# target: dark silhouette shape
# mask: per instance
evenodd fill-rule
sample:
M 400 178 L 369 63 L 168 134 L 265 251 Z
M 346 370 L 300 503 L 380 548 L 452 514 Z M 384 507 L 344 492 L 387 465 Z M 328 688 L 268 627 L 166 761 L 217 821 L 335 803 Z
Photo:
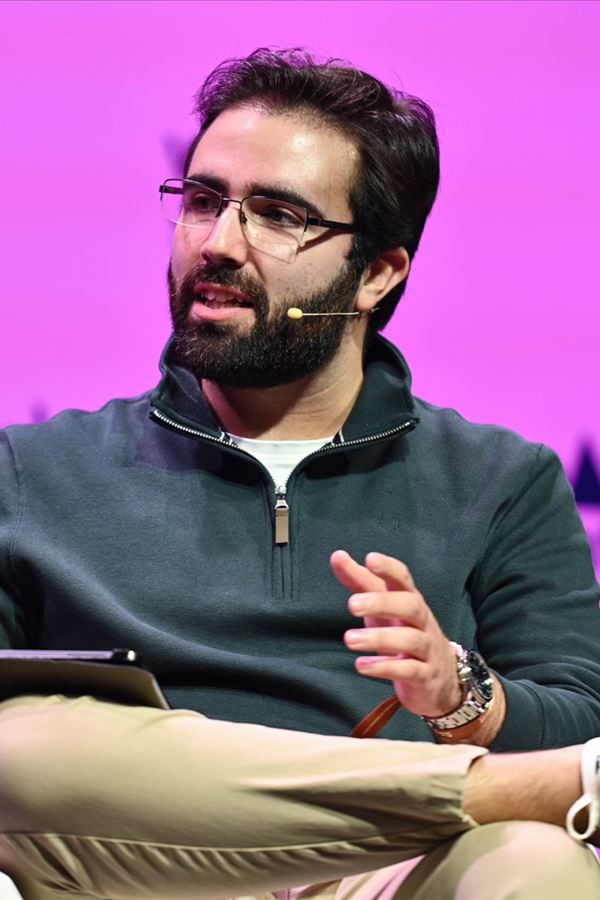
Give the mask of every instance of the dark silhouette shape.
M 580 504 L 587 504 L 600 505 L 600 473 L 596 466 L 594 454 L 591 445 L 583 444 L 581 447 L 579 464 L 575 469 L 575 473 L 572 480 L 576 501 Z

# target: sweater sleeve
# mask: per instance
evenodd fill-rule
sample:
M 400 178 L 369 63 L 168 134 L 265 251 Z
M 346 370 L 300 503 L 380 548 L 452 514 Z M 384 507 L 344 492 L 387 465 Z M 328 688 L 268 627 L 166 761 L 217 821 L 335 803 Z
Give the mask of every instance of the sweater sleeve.
M 14 538 L 20 523 L 22 508 L 22 498 L 20 490 L 16 463 L 6 432 L 0 432 L 0 648 L 5 649 L 24 646 L 26 641 L 25 636 L 26 627 L 20 593 L 15 574 L 12 555 Z
M 486 551 L 473 578 L 472 595 L 478 630 L 478 646 L 484 658 L 501 679 L 507 697 L 507 716 L 492 749 L 502 751 L 557 747 L 578 743 L 600 734 L 600 589 L 595 578 L 588 541 L 576 508 L 573 493 L 557 456 L 546 447 L 538 447 L 534 460 L 529 462 L 515 494 L 498 512 L 490 532 Z

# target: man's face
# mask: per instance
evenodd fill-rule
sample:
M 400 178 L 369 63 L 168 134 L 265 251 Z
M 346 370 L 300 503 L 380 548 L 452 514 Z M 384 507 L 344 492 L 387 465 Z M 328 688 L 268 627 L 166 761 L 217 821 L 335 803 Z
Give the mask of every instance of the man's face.
M 313 373 L 336 354 L 352 319 L 317 317 L 294 322 L 287 317 L 287 309 L 295 305 L 306 312 L 351 311 L 361 278 L 350 271 L 345 259 L 351 247 L 351 237 L 347 232 L 317 230 L 290 264 L 249 246 L 241 227 L 238 205 L 232 203 L 207 230 L 179 225 L 175 228 L 169 276 L 170 302 L 179 361 L 200 378 L 242 387 L 267 387 L 288 383 Z M 283 193 L 298 195 L 309 209 L 315 208 L 322 217 L 351 224 L 352 218 L 348 200 L 350 183 L 359 161 L 355 145 L 334 130 L 311 125 L 304 116 L 275 115 L 253 107 L 241 107 L 223 112 L 202 137 L 193 156 L 187 177 L 216 188 L 227 197 L 239 200 L 253 194 L 279 197 Z

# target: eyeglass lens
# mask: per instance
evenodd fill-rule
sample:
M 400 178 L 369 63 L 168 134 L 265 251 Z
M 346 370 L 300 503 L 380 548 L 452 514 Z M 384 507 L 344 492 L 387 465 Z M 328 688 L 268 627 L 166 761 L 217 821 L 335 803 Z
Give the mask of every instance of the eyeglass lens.
M 242 200 L 240 220 L 248 242 L 253 247 L 277 258 L 289 261 L 294 258 L 301 243 L 306 229 L 307 213 L 305 209 L 283 201 L 259 196 L 252 196 Z M 221 211 L 223 205 L 227 204 L 219 193 L 202 185 L 178 179 L 170 179 L 165 183 L 161 192 L 161 206 L 165 217 L 174 223 L 196 228 L 210 228 Z

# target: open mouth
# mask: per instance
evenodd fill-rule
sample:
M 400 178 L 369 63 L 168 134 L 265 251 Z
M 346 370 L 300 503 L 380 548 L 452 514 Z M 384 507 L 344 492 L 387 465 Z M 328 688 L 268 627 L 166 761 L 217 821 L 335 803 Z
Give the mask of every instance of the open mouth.
M 232 289 L 224 288 L 217 286 L 200 285 L 196 287 L 195 292 L 198 302 L 211 309 L 218 309 L 231 307 L 252 308 L 254 304 L 244 295 Z

